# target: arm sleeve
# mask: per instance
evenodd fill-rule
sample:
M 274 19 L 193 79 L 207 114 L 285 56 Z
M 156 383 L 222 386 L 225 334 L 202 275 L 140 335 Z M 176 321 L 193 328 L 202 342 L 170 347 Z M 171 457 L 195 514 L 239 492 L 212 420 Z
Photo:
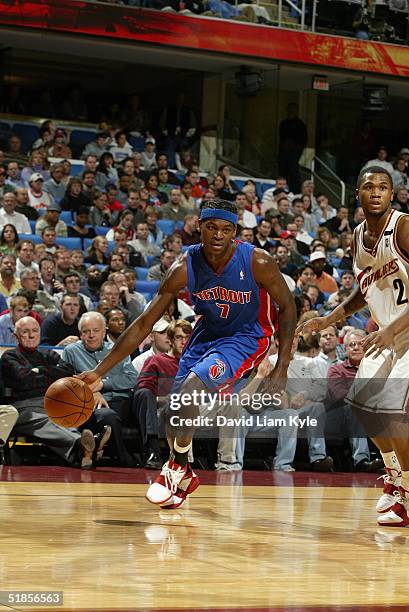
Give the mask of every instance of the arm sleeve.
M 159 395 L 158 394 L 158 379 L 159 373 L 155 357 L 154 355 L 145 361 L 140 374 L 137 381 L 137 387 L 150 389 L 155 396 Z

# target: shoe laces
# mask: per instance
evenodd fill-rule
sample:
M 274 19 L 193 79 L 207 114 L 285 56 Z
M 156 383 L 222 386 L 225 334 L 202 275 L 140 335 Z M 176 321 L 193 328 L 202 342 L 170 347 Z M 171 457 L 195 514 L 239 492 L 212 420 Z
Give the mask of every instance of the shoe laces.
M 162 468 L 161 474 L 164 478 L 166 488 L 174 494 L 177 490 L 179 484 L 185 474 L 184 468 L 180 467 L 173 469 L 169 467 L 169 461 Z
M 406 508 L 409 503 L 409 499 L 404 495 L 402 495 L 402 493 L 400 489 L 396 491 L 395 490 L 393 494 L 395 498 L 395 503 L 398 503 L 402 505 Z
M 389 476 L 390 475 L 386 473 L 386 474 L 381 475 L 376 479 L 379 480 L 383 480 L 384 482 L 384 484 L 394 484 L 395 480 Z

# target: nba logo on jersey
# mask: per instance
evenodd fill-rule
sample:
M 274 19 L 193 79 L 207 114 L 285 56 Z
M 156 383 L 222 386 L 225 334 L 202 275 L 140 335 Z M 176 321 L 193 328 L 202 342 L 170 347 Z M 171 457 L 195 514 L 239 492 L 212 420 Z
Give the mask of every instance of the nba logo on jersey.
M 216 363 L 210 366 L 209 369 L 209 375 L 211 379 L 216 380 L 221 377 L 225 373 L 226 369 L 225 363 L 219 359 L 216 358 L 215 361 Z
M 242 269 L 240 272 L 240 280 L 244 280 L 244 273 Z

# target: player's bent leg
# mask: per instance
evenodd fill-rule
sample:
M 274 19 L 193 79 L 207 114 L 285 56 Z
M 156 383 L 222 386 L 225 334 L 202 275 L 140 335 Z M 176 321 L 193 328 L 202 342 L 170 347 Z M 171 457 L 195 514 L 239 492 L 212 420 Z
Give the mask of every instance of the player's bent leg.
M 185 399 L 176 406 L 177 410 L 168 409 L 166 427 L 168 440 L 173 441 L 173 446 L 169 460 L 165 463 L 159 475 L 147 490 L 146 497 L 151 503 L 165 507 L 166 502 L 170 502 L 168 507 L 179 507 L 185 500 L 188 494 L 192 493 L 199 485 L 199 480 L 188 464 L 188 454 L 191 447 L 194 430 L 193 421 L 198 415 L 197 394 L 206 390 L 204 385 L 197 375 L 190 373 L 181 387 L 179 393 Z

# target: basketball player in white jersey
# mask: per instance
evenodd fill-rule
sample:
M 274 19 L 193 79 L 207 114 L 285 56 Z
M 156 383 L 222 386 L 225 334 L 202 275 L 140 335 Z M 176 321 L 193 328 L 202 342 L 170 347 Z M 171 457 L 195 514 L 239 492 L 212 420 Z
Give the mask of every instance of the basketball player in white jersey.
M 385 464 L 384 491 L 377 504 L 379 525 L 405 527 L 409 524 L 409 215 L 391 209 L 393 194 L 392 178 L 388 172 L 381 167 L 373 166 L 363 170 L 358 179 L 356 195 L 365 215 L 365 220 L 354 230 L 353 247 L 353 258 L 357 287 L 345 301 L 324 317 L 317 317 L 298 327 L 295 333 L 308 332 L 317 332 L 358 311 L 367 304 L 379 330 L 368 335 L 362 342 L 365 353 L 352 386 L 346 398 L 381 453 Z

